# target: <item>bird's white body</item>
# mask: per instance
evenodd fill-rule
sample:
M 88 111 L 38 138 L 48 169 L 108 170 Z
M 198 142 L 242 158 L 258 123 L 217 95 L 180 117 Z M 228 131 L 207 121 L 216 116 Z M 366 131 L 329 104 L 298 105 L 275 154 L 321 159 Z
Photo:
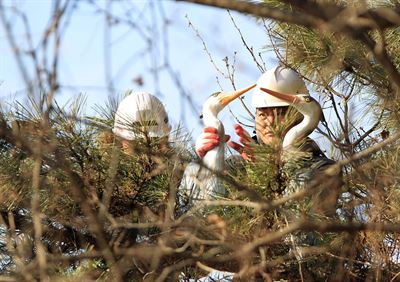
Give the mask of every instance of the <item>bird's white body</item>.
M 224 170 L 225 158 L 225 153 L 224 142 L 220 142 L 218 146 L 207 152 L 200 164 L 194 163 L 189 164 L 185 171 L 181 185 L 180 190 L 185 190 L 185 192 L 189 198 L 190 206 L 196 204 L 201 201 L 219 198 L 225 196 L 226 191 L 219 176 Z M 218 94 L 212 94 L 203 105 L 203 122 L 205 127 L 212 127 L 217 129 L 220 140 L 223 140 L 224 136 L 224 127 L 222 123 L 218 118 L 218 113 L 222 110 L 223 106 L 221 106 L 218 98 Z
M 207 152 L 202 161 L 203 166 L 200 171 L 199 175 L 201 183 L 200 187 L 202 196 L 204 199 L 215 198 L 225 196 L 226 191 L 220 178 L 218 175 L 223 172 L 225 163 L 225 146 L 224 142 L 220 142 L 218 146 Z M 225 133 L 223 124 L 218 118 L 218 112 L 213 105 L 217 101 L 211 97 L 203 104 L 203 121 L 205 127 L 212 127 L 217 129 L 220 140 L 224 140 Z
M 225 196 L 226 192 L 220 176 L 224 172 L 225 158 L 224 126 L 218 118 L 218 114 L 225 106 L 238 97 L 249 90 L 255 87 L 255 84 L 250 86 L 236 91 L 228 92 L 221 92 L 213 94 L 207 99 L 203 105 L 203 120 L 205 127 L 212 127 L 217 129 L 219 136 L 219 145 L 206 153 L 202 160 L 201 164 L 195 163 L 190 163 L 186 169 L 178 193 L 186 195 L 187 199 L 189 203 L 185 205 L 190 207 L 197 204 L 200 201 L 220 198 Z
M 219 173 L 223 172 L 225 161 L 225 153 L 224 142 L 220 142 L 218 146 L 211 150 L 207 152 L 202 161 L 206 168 L 207 168 L 214 172 Z M 203 107 L 203 121 L 205 127 L 212 127 L 217 129 L 220 140 L 224 140 L 225 130 L 224 132 L 224 127 L 221 121 L 217 118 L 218 112 L 211 106 L 209 105 L 214 102 L 211 96 L 205 103 Z

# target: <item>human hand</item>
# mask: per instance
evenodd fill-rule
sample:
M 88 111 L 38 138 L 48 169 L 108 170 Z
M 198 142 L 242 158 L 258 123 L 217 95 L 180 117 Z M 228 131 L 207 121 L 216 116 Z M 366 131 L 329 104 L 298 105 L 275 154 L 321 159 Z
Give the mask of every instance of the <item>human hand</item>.
M 235 132 L 239 137 L 239 141 L 241 144 L 238 143 L 233 141 L 228 142 L 228 146 L 229 146 L 240 153 L 244 160 L 250 161 L 254 161 L 255 159 L 254 154 L 254 150 L 253 146 L 255 142 L 250 135 L 241 125 L 237 124 L 234 125 Z
M 204 157 L 206 153 L 216 147 L 220 144 L 220 138 L 217 129 L 213 127 L 206 127 L 197 139 L 196 142 L 195 146 L 195 150 L 198 156 L 202 158 Z M 230 139 L 230 135 L 225 135 L 224 140 L 224 142 L 226 142 Z

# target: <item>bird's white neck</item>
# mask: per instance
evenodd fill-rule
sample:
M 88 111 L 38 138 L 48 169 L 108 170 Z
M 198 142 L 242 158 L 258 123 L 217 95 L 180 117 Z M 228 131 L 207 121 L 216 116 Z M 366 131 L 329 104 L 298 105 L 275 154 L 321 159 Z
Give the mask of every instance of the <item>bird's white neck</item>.
M 206 127 L 213 127 L 219 129 L 219 128 L 222 124 L 220 120 L 218 119 L 217 114 L 210 110 L 206 109 L 203 108 L 203 122 Z
M 285 149 L 290 148 L 290 146 L 295 144 L 295 142 L 309 135 L 317 126 L 319 122 L 319 119 L 314 118 L 309 115 L 304 114 L 304 118 L 303 119 L 300 123 L 289 130 L 286 134 L 283 141 L 282 147 Z

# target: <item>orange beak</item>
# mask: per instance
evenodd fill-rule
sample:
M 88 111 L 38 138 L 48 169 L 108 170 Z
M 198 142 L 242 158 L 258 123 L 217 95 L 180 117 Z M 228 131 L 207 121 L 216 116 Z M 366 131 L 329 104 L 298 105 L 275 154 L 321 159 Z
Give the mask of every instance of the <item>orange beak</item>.
M 220 100 L 220 102 L 222 106 L 226 106 L 228 104 L 232 101 L 240 96 L 250 90 L 256 86 L 256 83 L 245 88 L 240 89 L 235 91 L 225 92 L 219 94 Z
M 265 92 L 277 98 L 285 101 L 292 104 L 298 104 L 300 101 L 299 97 L 297 97 L 297 95 L 286 94 L 278 92 L 266 88 L 262 88 L 262 86 L 260 89 Z

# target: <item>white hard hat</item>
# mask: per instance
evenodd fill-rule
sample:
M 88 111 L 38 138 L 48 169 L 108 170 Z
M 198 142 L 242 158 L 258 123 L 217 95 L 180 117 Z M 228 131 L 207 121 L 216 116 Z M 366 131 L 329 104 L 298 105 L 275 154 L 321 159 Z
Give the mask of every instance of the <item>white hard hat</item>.
M 258 80 L 252 98 L 252 106 L 255 108 L 274 107 L 289 106 L 289 103 L 266 93 L 259 88 L 261 87 L 266 88 L 278 92 L 288 94 L 307 94 L 309 93 L 304 82 L 297 72 L 291 69 L 287 68 L 283 66 L 278 66 L 262 74 Z
M 170 133 L 171 127 L 169 123 L 167 114 L 163 105 L 158 98 L 146 92 L 132 92 L 120 102 L 115 117 L 113 132 L 118 136 L 128 140 L 133 140 L 137 137 L 142 136 L 146 134 L 150 137 L 161 137 L 166 136 Z

